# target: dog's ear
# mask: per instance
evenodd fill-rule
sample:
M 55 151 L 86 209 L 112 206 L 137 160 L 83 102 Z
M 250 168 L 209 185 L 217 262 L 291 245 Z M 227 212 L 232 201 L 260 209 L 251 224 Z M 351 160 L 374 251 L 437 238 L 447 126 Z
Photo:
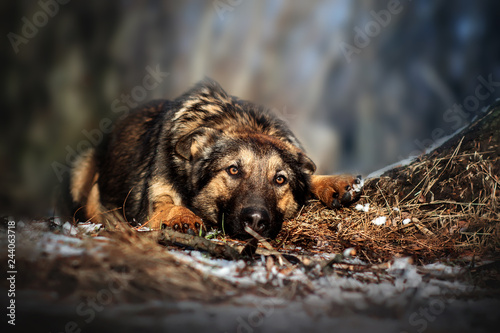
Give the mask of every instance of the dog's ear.
M 187 160 L 190 160 L 194 158 L 202 151 L 207 148 L 212 146 L 222 133 L 221 131 L 206 127 L 201 127 L 180 138 L 176 144 L 175 149 L 177 154 Z
M 299 152 L 298 155 L 298 161 L 304 173 L 311 175 L 316 171 L 316 166 L 314 162 L 307 156 L 302 152 Z

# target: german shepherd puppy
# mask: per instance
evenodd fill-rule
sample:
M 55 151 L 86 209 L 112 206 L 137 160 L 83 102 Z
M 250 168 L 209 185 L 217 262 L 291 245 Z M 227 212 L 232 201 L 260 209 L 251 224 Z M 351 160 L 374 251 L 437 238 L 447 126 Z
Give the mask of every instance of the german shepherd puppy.
M 333 176 L 314 176 L 315 164 L 306 156 L 299 142 L 283 122 L 271 114 L 264 108 L 228 95 L 216 82 L 206 79 L 174 101 L 162 100 L 154 101 L 137 109 L 117 124 L 111 134 L 102 145 L 85 153 L 77 160 L 71 174 L 70 189 L 74 203 L 85 211 L 85 219 L 103 223 L 120 220 L 137 225 L 147 224 L 152 228 L 169 227 L 186 233 L 197 234 L 206 226 L 217 226 L 234 238 L 249 238 L 243 227 L 248 226 L 264 237 L 273 238 L 277 236 L 285 219 L 293 218 L 309 197 L 317 198 L 330 208 L 348 205 L 359 199 L 362 186 L 362 178 L 347 175 Z

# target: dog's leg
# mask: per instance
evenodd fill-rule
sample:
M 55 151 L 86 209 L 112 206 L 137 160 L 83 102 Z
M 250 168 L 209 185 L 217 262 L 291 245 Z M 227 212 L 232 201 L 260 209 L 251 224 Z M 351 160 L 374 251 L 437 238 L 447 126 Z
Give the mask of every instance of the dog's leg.
M 190 210 L 188 208 L 170 203 L 155 203 L 148 226 L 153 229 L 160 229 L 163 227 L 171 228 L 175 231 L 198 235 L 201 228 L 203 232 L 204 226 L 201 218 L 196 215 Z
M 321 175 L 313 175 L 311 178 L 311 192 L 314 197 L 318 199 L 330 208 L 338 208 L 341 206 L 347 206 L 359 200 L 364 182 L 360 176 L 355 177 L 351 175 L 329 175 L 325 176 Z

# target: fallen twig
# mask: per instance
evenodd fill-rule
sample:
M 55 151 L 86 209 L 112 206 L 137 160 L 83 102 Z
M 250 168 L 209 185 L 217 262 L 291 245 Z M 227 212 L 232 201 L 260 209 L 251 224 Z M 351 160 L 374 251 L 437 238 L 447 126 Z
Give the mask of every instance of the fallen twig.
M 253 230 L 247 226 L 245 226 L 244 230 L 256 239 L 273 254 L 277 256 L 279 261 L 280 265 L 285 265 L 289 267 L 293 265 L 286 259 L 285 259 L 283 255 L 277 251 L 261 236 Z
M 191 235 L 182 233 L 167 229 L 165 229 L 160 231 L 160 234 L 158 238 L 158 242 L 162 244 L 177 245 L 186 246 L 191 247 L 197 250 L 205 251 L 216 257 L 222 258 L 230 260 L 236 260 L 241 259 L 241 255 L 237 251 L 231 247 L 225 244 L 218 244 L 211 241 L 198 236 Z

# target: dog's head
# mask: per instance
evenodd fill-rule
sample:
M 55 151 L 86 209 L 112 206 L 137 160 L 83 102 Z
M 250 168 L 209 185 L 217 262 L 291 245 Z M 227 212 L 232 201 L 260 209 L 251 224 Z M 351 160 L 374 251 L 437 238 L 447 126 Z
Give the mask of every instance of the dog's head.
M 246 225 L 264 237 L 275 238 L 282 227 L 283 220 L 294 217 L 298 210 L 304 203 L 309 192 L 309 178 L 315 169 L 315 165 L 300 149 L 289 143 L 268 135 L 249 133 L 227 133 L 209 128 L 202 128 L 193 132 L 178 142 L 176 149 L 179 154 L 190 160 L 190 186 L 193 190 L 192 209 L 207 222 L 216 224 L 230 236 L 243 239 L 251 237 L 243 230 Z

